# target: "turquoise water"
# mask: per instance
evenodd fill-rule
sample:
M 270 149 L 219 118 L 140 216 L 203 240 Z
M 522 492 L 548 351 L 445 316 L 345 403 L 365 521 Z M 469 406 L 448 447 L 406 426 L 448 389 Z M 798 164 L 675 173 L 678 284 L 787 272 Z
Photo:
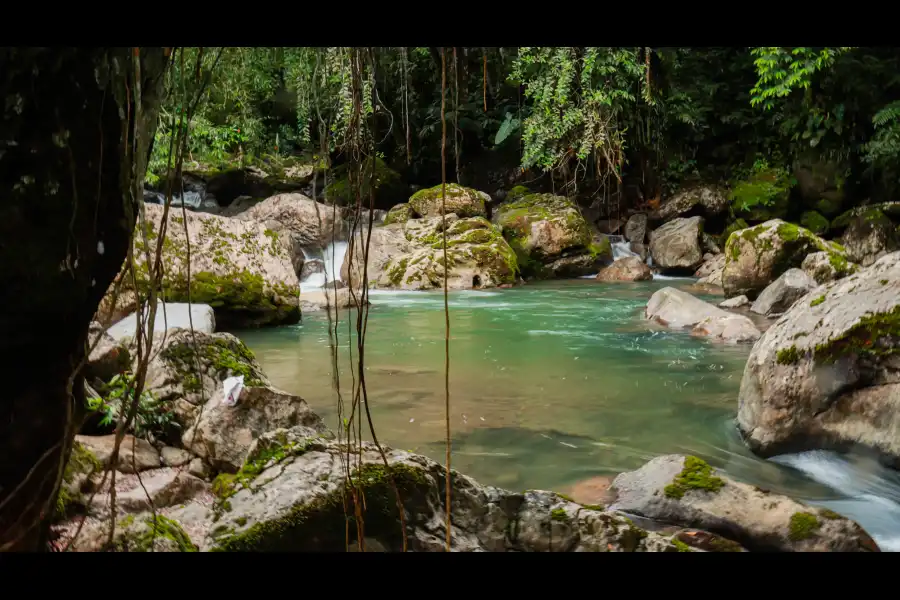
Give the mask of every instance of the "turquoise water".
M 876 522 L 869 505 L 847 509 L 846 502 L 856 497 L 811 473 L 809 465 L 829 464 L 842 459 L 818 456 L 799 465 L 760 460 L 748 452 L 734 428 L 738 388 L 750 346 L 726 346 L 663 329 L 642 319 L 643 308 L 653 291 L 667 285 L 689 289 L 691 280 L 606 284 L 584 279 L 529 285 L 510 289 L 451 293 L 450 393 L 453 467 L 485 483 L 512 489 L 549 489 L 565 492 L 580 481 L 634 469 L 659 453 L 695 453 L 736 478 L 841 510 L 866 513 L 861 521 L 873 534 L 896 529 L 899 514 L 886 518 L 882 509 Z M 369 403 L 380 442 L 392 446 L 412 450 L 444 463 L 444 328 L 443 295 L 436 292 L 376 292 L 372 294 L 366 337 L 365 373 Z M 274 385 L 301 396 L 336 429 L 338 400 L 332 386 L 327 317 L 321 313 L 305 315 L 303 325 L 238 333 L 254 352 Z M 347 398 L 351 387 L 350 337 L 355 354 L 355 311 L 342 310 L 338 324 L 342 390 Z M 900 499 L 900 485 L 890 493 Z

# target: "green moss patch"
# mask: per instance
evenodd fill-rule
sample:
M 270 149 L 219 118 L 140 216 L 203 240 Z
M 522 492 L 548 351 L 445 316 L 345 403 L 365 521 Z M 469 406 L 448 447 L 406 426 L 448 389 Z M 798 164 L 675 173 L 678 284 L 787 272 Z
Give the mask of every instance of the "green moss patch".
M 789 524 L 789 539 L 793 541 L 801 541 L 813 537 L 821 525 L 817 517 L 812 514 L 804 512 L 797 512 L 791 516 Z
M 802 214 L 800 222 L 802 226 L 809 230 L 816 235 L 821 235 L 827 232 L 830 227 L 830 223 L 826 218 L 816 211 L 807 211 Z
M 687 456 L 684 461 L 684 467 L 681 473 L 675 477 L 672 483 L 664 488 L 665 495 L 670 498 L 681 499 L 688 490 L 703 490 L 715 493 L 724 486 L 724 481 L 720 478 L 712 475 L 712 466 L 696 456 Z
M 889 312 L 864 316 L 852 327 L 838 336 L 816 346 L 813 352 L 816 361 L 824 363 L 832 363 L 844 356 L 850 354 L 871 358 L 887 356 L 900 353 L 900 305 Z
M 232 376 L 244 376 L 245 387 L 260 387 L 265 385 L 262 372 L 254 366 L 255 357 L 252 351 L 239 339 L 231 337 L 227 338 L 202 336 L 198 338 L 198 347 L 201 368 L 211 370 L 220 381 Z M 186 392 L 198 392 L 202 384 L 196 373 L 196 363 L 193 342 L 189 337 L 182 341 L 170 344 L 160 354 L 175 370 L 182 380 L 182 386 Z
M 198 548 L 183 529 L 180 524 L 173 520 L 159 515 L 148 517 L 144 522 L 145 527 L 140 533 L 126 532 L 116 541 L 117 551 L 142 552 L 149 552 L 153 550 L 155 542 L 164 539 L 172 542 L 180 552 L 197 552 Z
M 764 168 L 757 171 L 745 179 L 732 182 L 731 203 L 732 209 L 735 215 L 753 221 L 763 221 L 783 217 L 787 212 L 790 190 L 794 183 L 793 179 L 786 170 L 775 168 Z

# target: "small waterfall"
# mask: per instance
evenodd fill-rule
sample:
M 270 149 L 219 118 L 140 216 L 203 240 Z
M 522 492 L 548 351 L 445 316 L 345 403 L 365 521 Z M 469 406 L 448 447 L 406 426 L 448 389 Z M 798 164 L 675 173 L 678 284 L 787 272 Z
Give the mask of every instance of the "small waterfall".
M 607 235 L 612 249 L 614 261 L 629 257 L 640 257 L 638 254 L 632 251 L 630 243 L 622 235 Z
M 328 282 L 341 281 L 341 269 L 348 246 L 346 241 L 334 241 L 327 246 L 324 252 L 308 248 L 302 248 L 306 263 L 320 263 L 320 267 L 314 270 L 303 278 L 300 285 L 301 291 L 310 291 L 323 288 Z

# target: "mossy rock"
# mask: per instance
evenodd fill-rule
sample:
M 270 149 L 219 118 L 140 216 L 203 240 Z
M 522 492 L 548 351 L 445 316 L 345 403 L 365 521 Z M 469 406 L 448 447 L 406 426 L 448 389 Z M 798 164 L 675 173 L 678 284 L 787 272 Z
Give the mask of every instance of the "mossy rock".
M 750 222 L 759 222 L 783 217 L 787 214 L 790 192 L 795 180 L 782 169 L 769 168 L 758 171 L 746 179 L 733 182 L 730 196 L 732 209 L 735 216 L 745 219 Z
M 440 185 L 418 191 L 409 200 L 409 206 L 417 217 L 433 217 L 442 215 L 442 202 L 445 207 L 444 214 L 456 214 L 459 218 L 476 217 L 486 217 L 486 202 L 489 198 L 487 194 L 455 184 L 447 184 L 444 192 L 444 186 Z
M 404 184 L 400 175 L 395 171 L 387 166 L 381 158 L 375 158 L 374 186 L 375 208 L 383 207 L 387 208 L 405 200 L 408 192 L 408 187 Z M 325 189 L 325 197 L 327 202 L 337 204 L 341 206 L 356 205 L 357 200 L 356 191 L 356 184 L 351 182 L 348 173 L 348 166 L 344 164 L 332 169 L 333 180 Z M 360 196 L 363 200 L 364 207 L 369 205 L 372 166 L 371 157 L 362 164 L 362 179 L 359 183 Z
M 727 226 L 725 230 L 720 237 L 720 244 L 723 248 L 727 243 L 729 238 L 733 232 L 749 228 L 749 224 L 743 219 L 739 218 Z
M 823 235 L 830 229 L 830 223 L 823 215 L 816 211 L 807 211 L 802 214 L 800 222 L 801 225 L 816 235 Z
M 413 211 L 408 203 L 403 203 L 393 206 L 388 212 L 383 222 L 384 225 L 388 225 L 396 223 L 406 223 L 411 218 L 413 218 Z
M 101 473 L 103 469 L 102 464 L 94 454 L 82 444 L 76 441 L 73 444 L 69 459 L 64 470 L 61 485 L 57 497 L 54 518 L 58 520 L 64 519 L 84 508 L 86 500 L 81 493 L 81 485 L 87 477 L 94 473 Z

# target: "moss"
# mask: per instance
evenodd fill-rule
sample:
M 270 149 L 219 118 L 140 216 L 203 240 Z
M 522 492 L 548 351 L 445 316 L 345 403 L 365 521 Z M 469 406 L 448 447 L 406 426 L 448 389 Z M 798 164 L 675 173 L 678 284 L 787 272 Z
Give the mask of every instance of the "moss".
M 812 514 L 804 512 L 798 512 L 791 515 L 789 526 L 789 539 L 793 541 L 800 541 L 811 538 L 820 527 L 821 525 L 816 516 Z
M 776 363 L 782 365 L 791 365 L 799 362 L 803 355 L 795 345 L 790 347 L 779 350 L 776 354 Z
M 478 191 L 456 184 L 447 184 L 445 195 L 442 185 L 420 190 L 409 199 L 409 205 L 414 213 L 423 216 L 440 216 L 442 208 L 442 201 L 446 206 L 446 214 L 454 213 L 461 218 L 481 216 L 486 216 L 485 200 Z
M 802 226 L 809 230 L 814 234 L 821 235 L 827 232 L 830 226 L 830 224 L 828 220 L 818 212 L 814 211 L 807 211 L 802 214 L 800 222 Z
M 712 466 L 696 456 L 687 456 L 684 461 L 684 467 L 681 473 L 675 477 L 672 483 L 664 488 L 664 492 L 667 497 L 681 499 L 688 490 L 703 490 L 715 493 L 724 486 L 724 481 L 720 478 L 712 475 Z
M 826 296 L 825 295 L 821 295 L 810 302 L 810 306 L 813 307 L 817 306 L 825 302 L 826 298 Z
M 54 517 L 58 519 L 66 518 L 72 510 L 81 500 L 79 496 L 71 491 L 69 487 L 74 483 L 77 475 L 88 475 L 101 472 L 103 468 L 102 464 L 96 456 L 89 449 L 79 442 L 74 442 L 70 454 L 69 459 L 63 472 L 62 482 L 57 497 Z
M 692 548 L 685 543 L 681 541 L 676 538 L 671 538 L 671 542 L 677 550 L 679 552 L 693 552 Z
M 505 198 L 505 200 L 512 202 L 522 197 L 530 194 L 531 192 L 526 186 L 518 185 L 510 189 Z
M 856 265 L 846 260 L 844 256 L 835 252 L 828 253 L 829 263 L 835 271 L 836 278 L 840 278 L 845 277 L 856 272 L 858 268 Z
M 155 518 L 151 516 L 144 521 L 145 529 L 139 533 L 127 532 L 116 542 L 117 549 L 121 551 L 140 552 L 148 552 L 154 549 L 155 542 L 161 539 L 166 539 L 173 543 L 179 552 L 198 552 L 198 547 L 192 543 L 190 538 L 177 521 L 156 514 Z
M 845 518 L 838 513 L 829 509 L 819 509 L 819 515 L 827 519 L 834 520 Z
M 732 233 L 749 228 L 748 223 L 743 219 L 739 218 L 729 225 L 728 225 L 723 233 L 720 237 L 720 246 L 726 246 Z M 736 258 L 736 256 L 732 258 Z
M 557 492 L 554 492 L 558 497 L 569 502 L 575 503 L 574 499 L 568 495 Z
M 602 512 L 605 509 L 604 506 L 596 504 L 582 504 L 581 506 L 585 509 L 594 511 L 598 511 Z
M 855 325 L 836 337 L 816 346 L 813 352 L 815 360 L 820 363 L 831 363 L 848 354 L 854 354 L 863 357 L 872 358 L 888 356 L 900 353 L 900 305 L 888 312 L 869 315 L 861 318 Z
M 888 284 L 890 280 L 886 279 L 881 279 L 880 281 L 879 279 L 879 284 L 883 286 Z
M 406 223 L 412 216 L 412 210 L 407 202 L 393 206 L 388 212 L 383 222 L 384 225 L 389 225 L 395 223 Z
M 334 178 L 325 190 L 325 196 L 328 201 L 341 205 L 356 204 L 356 184 L 351 185 L 347 171 L 347 164 L 333 168 L 332 173 Z M 383 193 L 392 197 L 400 194 L 405 187 L 399 174 L 388 167 L 382 159 L 376 157 L 374 169 L 375 179 L 375 194 Z M 364 163 L 362 167 L 362 177 L 360 183 L 360 194 L 362 198 L 368 198 L 370 194 L 370 188 L 372 165 L 370 157 Z
M 371 463 L 352 473 L 353 487 L 349 484 L 311 502 L 298 504 L 280 518 L 260 522 L 241 532 L 224 533 L 216 539 L 217 545 L 212 551 L 271 551 L 298 549 L 334 550 L 344 547 L 348 525 L 351 540 L 355 537 L 355 517 L 346 517 L 344 504 L 345 498 L 352 503 L 348 497 L 359 490 L 365 494 L 365 528 L 367 536 L 397 542 L 400 536 L 396 500 L 390 481 L 392 477 L 406 505 L 427 502 L 427 495 L 433 484 L 420 468 L 402 463 L 395 463 L 386 469 L 384 465 Z
M 710 544 L 712 551 L 717 552 L 742 552 L 743 550 L 740 544 L 728 539 L 717 536 L 711 539 Z
M 563 508 L 556 508 L 551 511 L 551 519 L 557 521 L 562 522 L 566 522 L 569 520 L 569 516 Z
M 599 243 L 591 242 L 588 247 L 588 251 L 592 259 L 598 259 L 611 260 L 613 257 L 613 253 L 611 244 L 608 238 L 604 236 Z

